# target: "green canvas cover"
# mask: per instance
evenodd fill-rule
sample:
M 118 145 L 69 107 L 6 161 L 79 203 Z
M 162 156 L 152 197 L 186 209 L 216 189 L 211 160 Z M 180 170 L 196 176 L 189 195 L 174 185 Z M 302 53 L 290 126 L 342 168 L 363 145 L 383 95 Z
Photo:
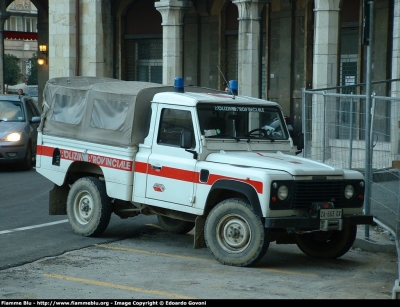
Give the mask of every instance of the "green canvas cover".
M 147 132 L 151 113 L 151 100 L 156 93 L 164 91 L 174 91 L 173 87 L 155 83 L 132 81 L 124 81 L 110 78 L 92 77 L 83 77 L 64 77 L 50 79 L 46 84 L 44 91 L 42 117 L 41 125 L 38 130 L 44 135 L 56 136 L 114 146 L 132 146 L 143 142 Z

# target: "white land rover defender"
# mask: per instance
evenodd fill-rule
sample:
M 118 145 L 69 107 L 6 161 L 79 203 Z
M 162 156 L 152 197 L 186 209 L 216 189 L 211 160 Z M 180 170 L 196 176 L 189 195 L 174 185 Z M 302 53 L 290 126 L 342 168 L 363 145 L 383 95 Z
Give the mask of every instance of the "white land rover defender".
M 176 87 L 151 83 L 92 77 L 67 77 L 50 79 L 45 86 L 41 123 L 38 132 L 36 171 L 55 183 L 49 201 L 50 214 L 67 214 L 72 230 L 80 236 L 99 236 L 107 228 L 112 212 L 122 218 L 130 218 L 142 214 L 157 214 L 160 225 L 167 231 L 183 234 L 194 229 L 194 248 L 208 247 L 213 256 L 223 264 L 235 266 L 250 266 L 264 256 L 271 242 L 297 245 L 306 255 L 319 258 L 336 258 L 342 256 L 351 248 L 356 237 L 357 224 L 372 224 L 373 217 L 363 214 L 364 192 L 364 177 L 360 172 L 336 168 L 295 155 L 301 148 L 295 148 L 287 128 L 281 108 L 276 102 L 235 95 L 235 87 L 230 93 L 192 86 L 184 88 L 182 78 L 176 78 Z

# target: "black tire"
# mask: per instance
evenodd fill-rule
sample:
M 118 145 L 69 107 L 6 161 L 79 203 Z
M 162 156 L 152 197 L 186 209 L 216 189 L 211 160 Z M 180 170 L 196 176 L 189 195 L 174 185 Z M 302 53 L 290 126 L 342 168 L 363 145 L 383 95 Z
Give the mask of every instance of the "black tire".
M 266 238 L 266 232 L 263 224 L 262 217 L 255 214 L 251 205 L 242 199 L 228 199 L 221 202 L 211 210 L 205 222 L 204 235 L 206 244 L 213 255 L 219 262 L 225 265 L 244 267 L 253 265 L 263 257 L 267 251 L 269 246 L 269 242 Z
M 98 236 L 104 232 L 109 223 L 112 211 L 111 199 L 107 196 L 105 184 L 97 178 L 93 177 L 85 177 L 76 181 L 72 186 L 68 194 L 67 203 L 67 213 L 70 225 L 76 234 L 87 237 L 93 237 Z
M 171 218 L 163 215 L 157 214 L 157 216 L 160 226 L 166 231 L 171 233 L 180 234 L 185 234 L 189 232 L 194 228 L 195 224 L 194 222 L 185 221 Z
M 300 250 L 305 254 L 309 256 L 314 258 L 329 259 L 334 259 L 338 258 L 342 256 L 349 251 L 353 244 L 356 238 L 357 230 L 357 226 L 355 225 L 344 227 L 343 231 L 323 231 L 313 232 L 302 234 L 295 234 L 296 243 Z
M 21 165 L 22 170 L 31 170 L 33 166 L 33 162 L 32 149 L 30 142 L 27 147 L 27 148 L 24 160 L 21 164 L 20 167 Z

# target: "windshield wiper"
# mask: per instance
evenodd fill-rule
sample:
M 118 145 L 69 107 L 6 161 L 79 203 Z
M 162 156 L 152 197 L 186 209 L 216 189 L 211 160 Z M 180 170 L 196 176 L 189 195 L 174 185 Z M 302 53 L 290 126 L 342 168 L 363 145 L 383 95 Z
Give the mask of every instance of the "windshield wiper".
M 235 139 L 238 143 L 241 139 L 240 138 L 233 136 L 225 134 L 219 134 L 215 135 L 205 137 L 207 138 L 220 138 Z
M 267 130 L 260 128 L 256 128 L 258 129 L 254 129 L 245 134 L 245 137 L 249 139 L 250 141 L 250 137 L 252 139 L 260 139 L 265 138 L 271 141 L 272 142 L 276 141 L 275 140 L 268 132 Z

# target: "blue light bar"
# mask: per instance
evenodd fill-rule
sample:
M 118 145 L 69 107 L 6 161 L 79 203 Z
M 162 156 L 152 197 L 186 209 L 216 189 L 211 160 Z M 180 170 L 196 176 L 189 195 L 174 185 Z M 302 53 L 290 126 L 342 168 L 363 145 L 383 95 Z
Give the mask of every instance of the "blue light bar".
M 230 80 L 229 83 L 229 89 L 233 95 L 238 95 L 238 81 L 236 80 Z
M 183 93 L 184 91 L 184 81 L 182 77 L 176 77 L 174 83 L 175 92 Z

